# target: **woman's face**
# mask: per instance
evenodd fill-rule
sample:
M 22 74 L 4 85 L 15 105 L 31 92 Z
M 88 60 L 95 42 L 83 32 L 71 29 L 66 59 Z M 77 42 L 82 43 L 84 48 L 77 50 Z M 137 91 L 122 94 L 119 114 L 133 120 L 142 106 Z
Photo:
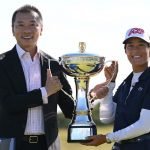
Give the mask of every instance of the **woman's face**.
M 143 40 L 139 38 L 132 38 L 128 39 L 128 40 L 126 44 L 125 51 L 128 58 L 128 59 L 132 65 L 133 71 L 135 72 L 139 72 L 143 71 L 148 67 L 148 63 L 150 55 L 150 49 L 148 45 L 148 43 Z

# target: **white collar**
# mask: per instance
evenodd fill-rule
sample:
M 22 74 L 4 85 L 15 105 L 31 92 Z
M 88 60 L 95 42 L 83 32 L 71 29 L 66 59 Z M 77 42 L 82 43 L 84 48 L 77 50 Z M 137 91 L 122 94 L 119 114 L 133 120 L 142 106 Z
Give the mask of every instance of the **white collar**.
M 137 73 L 133 72 L 133 77 L 132 78 L 131 85 L 134 84 L 139 81 L 139 79 L 140 75 L 144 72 L 139 72 Z
M 18 55 L 20 59 L 26 54 L 29 54 L 29 52 L 27 52 L 23 49 L 21 48 L 19 44 L 16 44 L 16 48 Z M 38 51 L 39 51 L 37 47 L 37 51 L 37 52 L 35 56 L 33 57 L 39 57 L 39 52 Z

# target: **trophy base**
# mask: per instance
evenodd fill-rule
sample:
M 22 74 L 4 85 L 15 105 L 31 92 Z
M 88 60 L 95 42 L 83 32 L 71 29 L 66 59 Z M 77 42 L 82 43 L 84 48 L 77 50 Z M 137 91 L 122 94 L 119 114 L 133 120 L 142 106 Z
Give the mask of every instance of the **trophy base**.
M 88 136 L 92 136 L 97 134 L 96 124 L 95 126 L 94 124 L 90 126 L 73 126 L 69 125 L 68 132 L 68 137 L 67 142 L 70 143 L 85 143 L 91 141 L 87 139 Z

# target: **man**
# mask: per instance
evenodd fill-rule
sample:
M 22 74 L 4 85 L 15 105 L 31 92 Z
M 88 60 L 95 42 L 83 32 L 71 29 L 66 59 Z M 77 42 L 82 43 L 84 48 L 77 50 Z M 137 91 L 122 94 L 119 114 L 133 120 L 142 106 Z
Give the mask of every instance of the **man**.
M 74 107 L 74 103 L 71 98 L 62 92 L 63 90 L 71 95 L 72 93 L 70 86 L 67 81 L 63 74 L 59 65 L 54 59 L 43 52 L 39 51 L 37 44 L 38 40 L 42 33 L 43 25 L 42 16 L 40 12 L 35 6 L 25 5 L 15 11 L 12 17 L 12 29 L 13 35 L 16 39 L 17 43 L 13 48 L 13 49 L 5 53 L 0 55 L 0 138 L 15 138 L 16 150 L 59 150 L 58 136 L 57 117 L 57 105 L 58 103 L 62 111 L 67 118 L 71 118 Z M 49 65 L 49 59 L 51 63 Z M 46 69 L 50 66 L 50 69 Z
M 0 149 L 5 150 L 9 150 L 11 146 L 10 147 L 11 139 L 0 139 Z M 13 149 L 12 148 L 12 150 L 13 150 Z
M 150 55 L 150 38 L 147 34 L 144 29 L 138 28 L 132 28 L 127 31 L 125 39 L 123 42 L 126 54 L 128 59 L 132 66 L 133 71 L 129 75 L 122 83 L 117 90 L 115 94 L 112 99 L 112 92 L 114 88 L 115 84 L 111 83 L 109 87 L 109 91 L 107 95 L 100 103 L 100 120 L 104 123 L 108 123 L 114 120 L 114 128 L 113 132 L 105 135 L 98 135 L 89 137 L 92 141 L 84 144 L 87 145 L 97 146 L 104 143 L 108 143 L 115 142 L 114 147 L 113 145 L 113 150 L 150 150 L 150 123 L 149 119 L 150 113 L 150 69 L 148 66 Z M 102 85 L 98 85 L 92 90 L 91 95 L 95 94 L 97 98 L 101 98 L 105 97 L 102 94 L 106 95 L 107 91 L 107 87 L 101 84 Z M 105 69 L 106 79 L 111 76 L 114 65 L 113 63 L 112 66 Z M 115 81 L 115 77 L 113 80 Z

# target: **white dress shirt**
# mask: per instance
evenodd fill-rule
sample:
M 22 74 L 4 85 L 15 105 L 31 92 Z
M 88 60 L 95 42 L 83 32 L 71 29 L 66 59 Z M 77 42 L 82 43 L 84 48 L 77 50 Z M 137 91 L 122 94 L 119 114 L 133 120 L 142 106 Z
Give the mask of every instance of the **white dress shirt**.
M 17 43 L 16 47 L 18 55 L 22 65 L 25 77 L 26 83 L 27 91 L 32 91 L 32 90 L 40 88 L 41 90 L 43 101 L 43 103 L 48 103 L 47 98 L 47 93 L 45 88 L 43 86 L 41 89 L 41 75 L 40 62 L 39 55 L 37 52 L 33 59 L 32 61 L 30 54 L 31 53 L 24 51 Z M 44 134 L 44 120 L 42 106 L 37 106 L 39 107 L 29 108 L 28 109 L 27 121 L 25 131 L 24 135 L 35 135 Z

